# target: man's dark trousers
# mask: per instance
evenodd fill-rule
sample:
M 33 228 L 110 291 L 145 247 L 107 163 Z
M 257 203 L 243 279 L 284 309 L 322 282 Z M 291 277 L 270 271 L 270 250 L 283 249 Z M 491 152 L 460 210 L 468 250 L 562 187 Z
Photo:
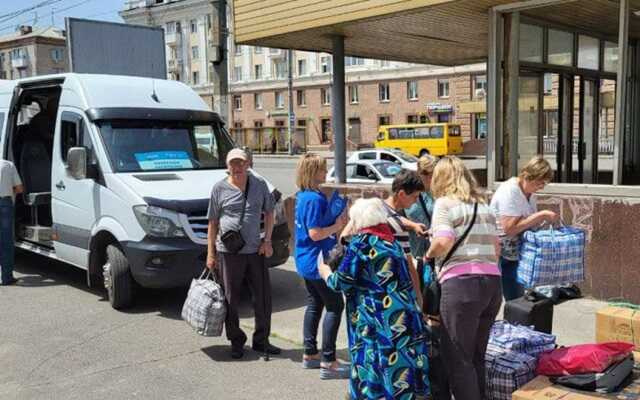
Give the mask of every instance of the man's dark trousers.
M 1 282 L 6 283 L 10 282 L 15 277 L 13 276 L 14 264 L 14 205 L 11 197 L 0 197 L 0 254 Z
M 255 317 L 255 330 L 253 336 L 253 345 L 262 346 L 267 345 L 270 329 L 272 308 L 271 303 L 271 289 L 268 270 L 265 264 L 264 256 L 256 254 L 233 254 L 221 252 L 218 260 L 221 277 L 227 302 L 227 314 L 225 322 L 225 327 L 227 338 L 235 347 L 246 343 L 247 337 L 240 327 L 239 323 L 238 306 L 243 293 L 243 281 L 246 279 L 253 298 L 253 305 Z

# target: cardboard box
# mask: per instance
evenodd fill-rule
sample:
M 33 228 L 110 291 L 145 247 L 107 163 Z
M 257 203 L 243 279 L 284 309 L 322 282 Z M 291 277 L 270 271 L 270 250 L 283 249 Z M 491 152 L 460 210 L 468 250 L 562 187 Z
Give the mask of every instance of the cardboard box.
M 513 393 L 512 400 L 600 400 L 604 399 L 615 400 L 621 399 L 628 400 L 640 400 L 640 372 L 636 370 L 634 373 L 634 381 L 621 391 L 616 393 L 606 394 L 598 394 L 594 392 L 589 392 L 579 391 L 552 384 L 547 377 L 539 376 L 517 391 Z
M 635 345 L 635 350 L 640 352 L 640 311 L 627 308 L 617 307 L 607 307 L 600 310 L 596 313 L 596 342 L 603 343 L 601 342 L 619 341 L 631 343 Z

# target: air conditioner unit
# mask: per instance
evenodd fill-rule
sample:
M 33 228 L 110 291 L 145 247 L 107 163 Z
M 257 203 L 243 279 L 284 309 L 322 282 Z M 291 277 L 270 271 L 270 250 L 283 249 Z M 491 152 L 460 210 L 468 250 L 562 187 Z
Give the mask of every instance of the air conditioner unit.
M 486 96 L 486 92 L 485 89 L 481 88 L 475 90 L 475 97 L 480 98 L 484 98 Z

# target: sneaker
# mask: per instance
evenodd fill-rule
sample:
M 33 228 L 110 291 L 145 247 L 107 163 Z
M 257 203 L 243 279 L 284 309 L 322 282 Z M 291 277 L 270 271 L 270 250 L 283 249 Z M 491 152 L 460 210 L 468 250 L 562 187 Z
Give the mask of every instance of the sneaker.
M 314 358 L 304 359 L 304 357 L 302 363 L 303 369 L 319 369 L 321 366 L 321 362 L 319 358 L 315 359 Z
M 281 349 L 269 343 L 267 343 L 265 347 L 265 345 L 260 345 L 254 344 L 252 345 L 252 349 L 257 352 L 270 354 L 271 355 L 277 355 L 281 354 Z
M 350 379 L 350 365 L 341 364 L 336 368 L 327 368 L 321 367 L 320 376 L 321 380 L 345 379 Z
M 6 282 L 2 282 L 0 285 L 3 286 L 8 286 L 16 284 L 19 280 L 17 278 L 13 277 L 8 281 Z

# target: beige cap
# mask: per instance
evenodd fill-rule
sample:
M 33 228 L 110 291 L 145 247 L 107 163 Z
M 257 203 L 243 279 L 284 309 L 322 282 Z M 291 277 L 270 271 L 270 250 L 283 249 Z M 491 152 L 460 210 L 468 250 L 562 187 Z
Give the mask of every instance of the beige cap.
M 227 164 L 232 160 L 237 159 L 241 159 L 245 161 L 249 160 L 248 156 L 245 151 L 239 148 L 235 148 L 230 151 L 229 152 L 226 158 L 226 162 Z

